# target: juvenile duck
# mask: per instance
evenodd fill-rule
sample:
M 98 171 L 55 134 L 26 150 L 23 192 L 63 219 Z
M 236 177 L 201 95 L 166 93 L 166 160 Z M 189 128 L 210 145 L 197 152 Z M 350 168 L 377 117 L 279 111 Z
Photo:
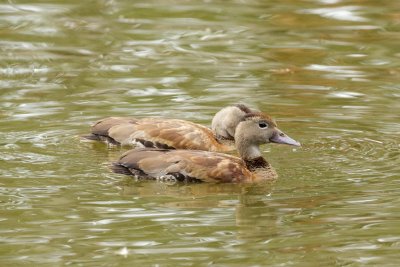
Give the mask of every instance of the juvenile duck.
M 190 149 L 212 151 L 229 151 L 234 149 L 234 140 L 235 129 L 239 122 L 243 120 L 246 114 L 251 113 L 253 110 L 242 104 L 226 107 L 219 111 L 214 117 L 212 123 L 212 130 L 204 126 L 188 121 L 176 119 L 154 118 L 144 118 L 140 119 L 125 117 L 111 117 L 100 120 L 93 125 L 91 130 L 91 134 L 83 137 L 92 140 L 100 140 L 112 144 L 128 145 L 142 147 L 169 149 Z
M 267 161 L 263 158 L 259 148 L 260 145 L 268 143 L 276 143 L 300 146 L 300 143 L 291 138 L 278 129 L 274 120 L 268 115 L 258 112 L 252 112 L 245 115 L 244 120 L 238 123 L 235 133 L 235 144 L 241 158 L 221 153 L 195 150 L 144 149 L 138 150 L 131 150 L 123 154 L 117 162 L 113 164 L 112 168 L 114 172 L 135 176 L 139 178 L 152 179 L 171 182 L 181 181 L 190 182 L 224 182 L 228 183 L 247 182 L 254 182 L 278 178 L 277 174 Z

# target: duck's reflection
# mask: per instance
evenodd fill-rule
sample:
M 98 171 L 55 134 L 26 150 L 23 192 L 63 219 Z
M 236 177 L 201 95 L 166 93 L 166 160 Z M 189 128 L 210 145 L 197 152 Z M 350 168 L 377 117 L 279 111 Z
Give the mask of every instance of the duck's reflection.
M 227 196 L 231 197 L 236 196 L 239 202 L 243 202 L 241 199 L 254 194 L 264 196 L 271 194 L 273 187 L 274 181 L 270 181 L 254 184 L 242 184 L 238 183 L 234 184 L 228 183 L 190 183 L 186 184 L 182 183 L 171 185 L 165 183 L 153 181 L 136 181 L 130 177 L 116 183 L 121 189 L 121 195 L 126 196 L 151 197 L 156 196 L 167 196 L 177 198 L 179 203 L 179 207 L 186 207 L 191 208 L 194 203 L 199 202 L 194 206 L 198 207 L 218 207 L 222 199 L 226 199 Z M 214 204 L 210 206 L 210 203 L 204 205 L 200 204 L 207 200 L 213 199 Z M 174 201 L 170 201 L 163 204 L 173 207 L 176 205 Z M 183 198 L 186 201 L 182 201 Z
M 277 192 L 287 197 L 274 197 L 275 182 L 271 182 L 259 184 L 211 184 L 207 183 L 195 184 L 178 184 L 170 186 L 159 182 L 151 181 L 142 181 L 138 182 L 131 179 L 125 179 L 117 183 L 121 189 L 120 194 L 124 197 L 136 197 L 154 204 L 158 207 L 163 206 L 169 209 L 184 209 L 190 211 L 195 211 L 194 220 L 198 215 L 200 220 L 208 220 L 216 225 L 210 224 L 211 229 L 205 230 L 201 227 L 209 224 L 203 221 L 197 226 L 195 231 L 201 232 L 206 231 L 210 236 L 223 231 L 220 229 L 226 229 L 239 240 L 249 240 L 253 242 L 265 244 L 279 237 L 303 236 L 302 230 L 305 225 L 312 224 L 323 227 L 324 223 L 320 218 L 306 215 L 313 209 L 330 200 L 328 196 L 296 196 L 288 197 L 289 192 Z M 300 228 L 287 227 L 289 219 L 291 225 L 296 220 L 294 224 Z M 277 245 L 277 250 L 285 249 Z M 159 199 L 165 200 L 160 204 Z M 157 204 L 153 201 L 157 199 Z

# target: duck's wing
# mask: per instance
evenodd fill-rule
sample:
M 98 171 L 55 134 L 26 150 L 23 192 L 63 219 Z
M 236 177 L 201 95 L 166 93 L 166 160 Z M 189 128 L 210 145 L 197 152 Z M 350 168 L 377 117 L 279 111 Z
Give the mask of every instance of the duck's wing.
M 113 165 L 113 170 L 118 173 L 129 174 L 141 177 L 162 180 L 166 179 L 179 181 L 194 182 L 250 182 L 254 179 L 253 175 L 246 167 L 245 163 L 239 158 L 220 153 L 203 151 L 183 150 L 171 150 L 149 149 L 131 150 L 122 155 L 120 159 Z
M 131 145 L 140 143 L 143 147 L 171 149 L 191 149 L 213 151 L 225 151 L 232 150 L 232 148 L 222 144 L 216 140 L 211 130 L 204 126 L 187 121 L 174 119 L 146 118 L 130 123 L 125 123 L 113 126 L 108 131 L 108 136 L 120 143 L 124 145 Z

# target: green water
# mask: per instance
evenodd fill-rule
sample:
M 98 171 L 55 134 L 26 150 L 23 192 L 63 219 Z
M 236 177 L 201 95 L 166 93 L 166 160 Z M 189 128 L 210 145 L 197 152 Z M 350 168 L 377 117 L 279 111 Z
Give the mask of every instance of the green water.
M 400 77 L 400 6 L 398 1 L 317 0 L 167 1 L 57 1 L 53 0 L 31 1 L 12 0 L 0 5 L 0 266 L 355 266 L 398 266 L 400 262 Z M 276 145 L 263 146 L 264 155 L 281 175 L 276 183 L 258 186 L 202 184 L 169 186 L 154 182 L 134 182 L 128 177 L 111 173 L 108 166 L 124 150 L 80 141 L 79 135 L 87 133 L 92 122 L 107 116 L 160 116 L 186 119 L 207 125 L 220 107 L 240 102 L 262 110 L 276 118 L 280 128 L 304 145 L 301 149 Z

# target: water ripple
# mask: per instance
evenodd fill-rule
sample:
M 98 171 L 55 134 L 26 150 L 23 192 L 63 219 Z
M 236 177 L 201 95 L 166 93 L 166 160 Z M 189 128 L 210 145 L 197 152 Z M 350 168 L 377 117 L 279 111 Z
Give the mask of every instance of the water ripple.
M 357 6 L 342 6 L 338 7 L 322 8 L 312 9 L 302 10 L 298 12 L 305 14 L 314 14 L 319 15 L 326 18 L 338 20 L 344 20 L 351 21 L 364 22 L 369 21 L 368 19 L 362 16 L 361 17 L 360 11 L 361 7 Z
M 49 0 L 39 3 L 19 4 L 12 2 L 0 4 L 0 88 L 0 205 L 2 209 L 0 217 L 0 265 L 12 266 L 24 263 L 35 265 L 109 265 L 176 266 L 180 265 L 259 266 L 267 263 L 272 266 L 344 266 L 361 265 L 369 266 L 398 265 L 398 255 L 392 251 L 400 245 L 398 230 L 400 153 L 399 130 L 398 42 L 397 38 L 399 17 L 397 2 L 323 0 L 311 1 L 177 1 L 71 1 L 67 4 Z M 125 149 L 80 141 L 80 135 L 88 133 L 93 121 L 108 116 L 159 116 L 186 119 L 207 125 L 220 107 L 243 101 L 276 117 L 280 127 L 304 145 L 296 150 L 286 146 L 268 145 L 262 148 L 263 154 L 278 171 L 280 178 L 274 183 L 256 186 L 204 184 L 170 186 L 153 182 L 137 182 L 110 172 L 109 166 Z

